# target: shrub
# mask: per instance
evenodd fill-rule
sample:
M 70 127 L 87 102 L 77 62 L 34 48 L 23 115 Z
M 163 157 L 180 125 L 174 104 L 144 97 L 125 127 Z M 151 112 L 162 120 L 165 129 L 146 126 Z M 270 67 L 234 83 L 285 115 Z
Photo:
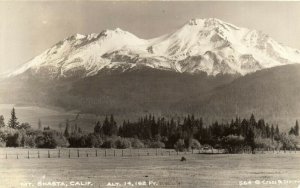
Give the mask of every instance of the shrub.
M 134 148 L 144 148 L 145 147 L 143 142 L 141 140 L 137 139 L 132 139 L 131 142 L 131 146 Z
M 99 134 L 89 134 L 89 136 L 87 138 L 87 147 L 91 147 L 100 148 L 103 143 L 103 141 Z
M 282 149 L 293 149 L 297 147 L 298 143 L 298 138 L 297 140 L 296 136 L 292 135 L 281 134 L 280 137 L 280 141 L 282 144 Z
M 229 135 L 225 137 L 222 140 L 222 146 L 230 153 L 238 153 L 242 151 L 244 147 L 244 138 L 241 136 L 231 135 Z
M 46 130 L 48 131 L 44 131 L 42 135 L 38 135 L 35 140 L 36 147 L 41 148 L 55 148 L 59 145 L 58 144 L 59 137 L 56 131 L 50 130 Z
M 21 137 L 20 133 L 17 132 L 13 134 L 9 134 L 7 138 L 6 145 L 8 147 L 17 147 L 21 146 L 21 142 L 22 136 Z
M 200 149 L 201 145 L 199 141 L 195 139 L 192 139 L 190 145 L 192 149 Z
M 116 147 L 119 149 L 123 149 L 130 148 L 131 147 L 131 143 L 129 139 L 123 138 L 116 140 Z
M 116 146 L 115 139 L 111 138 L 106 138 L 102 145 L 103 148 L 116 148 Z
M 158 141 L 155 141 L 150 143 L 150 148 L 164 148 L 165 146 L 166 145 L 162 142 Z
M 185 151 L 186 147 L 185 149 L 185 143 L 183 139 L 179 139 L 174 145 L 174 149 L 177 151 L 181 151 L 179 152 Z
M 72 134 L 72 135 L 68 137 L 69 147 L 82 147 L 81 144 L 82 144 L 81 139 L 83 139 L 81 134 Z
M 6 143 L 2 141 L 0 141 L 0 147 L 6 147 Z
M 31 148 L 35 147 L 35 136 L 27 135 L 25 135 L 24 138 L 24 147 L 33 147 Z

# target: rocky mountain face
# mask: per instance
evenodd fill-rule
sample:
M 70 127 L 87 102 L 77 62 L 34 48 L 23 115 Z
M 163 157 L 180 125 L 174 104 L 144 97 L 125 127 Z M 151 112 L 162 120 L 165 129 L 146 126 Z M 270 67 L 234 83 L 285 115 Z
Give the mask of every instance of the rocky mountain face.
M 217 19 L 210 18 L 208 19 L 193 19 L 189 21 L 175 32 L 149 40 L 141 39 L 134 35 L 118 28 L 114 30 L 106 30 L 98 34 L 83 35 L 77 34 L 63 40 L 30 61 L 15 71 L 9 74 L 9 76 L 21 75 L 27 73 L 36 76 L 51 78 L 85 77 L 95 75 L 101 70 L 107 69 L 112 70 L 126 71 L 138 67 L 146 67 L 183 73 L 195 73 L 204 72 L 209 75 L 226 74 L 239 74 L 244 75 L 259 70 L 276 66 L 300 62 L 300 51 L 284 46 L 275 41 L 267 35 L 261 32 L 238 27 Z
M 157 38 L 147 40 L 141 39 L 130 33 L 121 29 L 107 30 L 97 34 L 83 35 L 77 34 L 63 40 L 8 75 L 0 83 L 0 103 L 4 103 L 61 107 L 67 110 L 77 110 L 83 113 L 89 113 L 101 115 L 112 114 L 130 119 L 146 113 L 177 117 L 189 113 L 204 117 L 205 122 L 210 122 L 216 120 L 227 121 L 235 116 L 248 117 L 251 113 L 275 123 L 281 123 L 289 128 L 291 122 L 300 117 L 299 91 L 300 67 L 300 52 L 280 44 L 267 35 L 261 32 L 238 27 L 217 19 L 192 19 L 176 31 Z

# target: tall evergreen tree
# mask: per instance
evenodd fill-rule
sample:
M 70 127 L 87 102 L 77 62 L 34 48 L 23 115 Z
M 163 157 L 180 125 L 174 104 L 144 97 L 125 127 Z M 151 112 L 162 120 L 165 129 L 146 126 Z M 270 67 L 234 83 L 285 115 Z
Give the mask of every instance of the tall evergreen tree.
M 94 128 L 94 132 L 95 134 L 99 134 L 100 136 L 101 132 L 101 125 L 99 121 L 98 120 Z
M 66 123 L 66 125 L 64 133 L 64 135 L 67 139 L 70 135 L 70 129 L 69 131 L 70 127 L 69 128 L 70 124 L 69 126 L 69 121 L 67 118 Z
M 5 127 L 5 124 L 3 115 L 0 115 L 0 128 L 3 127 Z
M 42 128 L 42 123 L 40 119 L 38 121 L 38 129 L 41 130 Z
M 118 127 L 116 121 L 115 122 L 114 117 L 112 114 L 110 117 L 110 135 L 117 135 L 118 133 Z
M 18 128 L 19 124 L 18 120 L 17 119 L 15 109 L 13 108 L 11 112 L 11 119 L 9 121 L 8 126 L 14 129 Z
M 299 136 L 299 127 L 298 120 L 296 120 L 295 127 L 294 126 L 295 135 L 298 136 Z
M 272 123 L 270 136 L 272 140 L 273 142 L 275 132 L 273 124 Z
M 294 127 L 291 127 L 290 132 L 289 130 L 289 135 L 295 135 L 295 132 Z

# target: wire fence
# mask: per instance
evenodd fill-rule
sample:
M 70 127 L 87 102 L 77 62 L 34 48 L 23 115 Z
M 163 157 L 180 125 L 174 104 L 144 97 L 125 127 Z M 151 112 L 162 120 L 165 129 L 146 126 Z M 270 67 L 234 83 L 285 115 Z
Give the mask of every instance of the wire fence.
M 27 159 L 50 158 L 78 158 L 101 157 L 105 157 L 109 158 L 116 157 L 132 157 L 155 156 L 170 156 L 181 155 L 204 154 L 224 154 L 226 150 L 222 149 L 194 149 L 187 151 L 180 152 L 173 149 L 116 149 L 82 148 L 70 148 L 52 149 L 16 148 L 0 148 L 0 159 Z M 284 153 L 297 153 L 297 150 L 263 150 L 257 149 L 255 153 L 260 154 L 275 153 L 273 154 Z M 245 150 L 241 153 L 249 154 L 253 152 L 249 150 Z
M 45 158 L 72 158 L 95 157 L 134 157 L 139 156 L 137 157 L 148 156 L 166 156 L 183 155 L 200 154 L 198 153 L 207 154 L 220 154 L 225 152 L 222 150 L 218 150 L 214 149 L 210 150 L 202 150 L 200 149 L 180 152 L 173 149 L 111 149 L 77 148 L 72 148 L 50 149 L 36 149 L 30 148 L 32 149 L 22 148 L 4 148 L 0 150 L 0 159 L 21 159 L 28 158 L 26 159 Z

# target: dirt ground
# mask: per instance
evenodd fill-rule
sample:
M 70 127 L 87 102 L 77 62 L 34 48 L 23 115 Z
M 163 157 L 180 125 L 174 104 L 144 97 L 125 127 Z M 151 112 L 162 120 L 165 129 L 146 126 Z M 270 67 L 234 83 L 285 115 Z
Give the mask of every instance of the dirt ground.
M 195 187 L 208 188 L 239 187 L 243 188 L 264 187 L 280 188 L 285 187 L 298 188 L 300 184 L 300 153 L 299 153 L 263 154 L 217 154 L 213 155 L 205 154 L 189 154 L 185 155 L 187 160 L 182 162 L 180 160 L 184 153 L 179 155 L 150 156 L 114 157 L 106 157 L 100 156 L 96 157 L 68 158 L 38 158 L 0 159 L 0 188 L 15 187 L 183 187 L 190 188 Z

